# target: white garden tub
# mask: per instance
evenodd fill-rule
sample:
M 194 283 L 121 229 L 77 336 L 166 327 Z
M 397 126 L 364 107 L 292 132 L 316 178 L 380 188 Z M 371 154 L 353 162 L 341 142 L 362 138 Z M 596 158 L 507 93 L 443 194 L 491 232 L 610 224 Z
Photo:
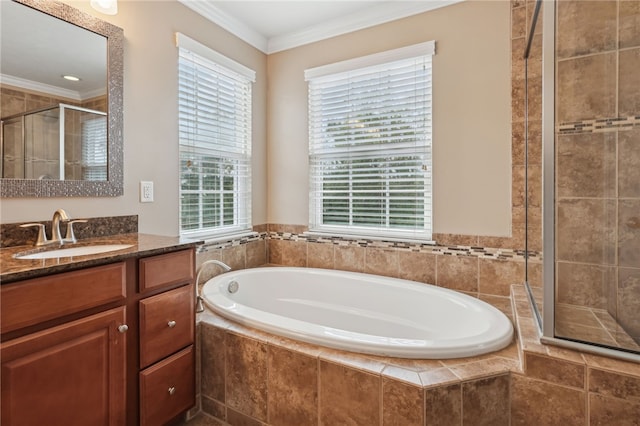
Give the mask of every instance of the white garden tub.
M 203 287 L 202 296 L 207 306 L 216 313 L 240 323 L 276 334 L 311 343 L 350 351 L 394 357 L 424 359 L 439 359 L 469 357 L 496 351 L 510 344 L 513 333 L 511 321 L 499 310 L 480 300 L 458 292 L 422 283 L 367 274 L 310 268 L 266 267 L 229 272 L 210 279 Z

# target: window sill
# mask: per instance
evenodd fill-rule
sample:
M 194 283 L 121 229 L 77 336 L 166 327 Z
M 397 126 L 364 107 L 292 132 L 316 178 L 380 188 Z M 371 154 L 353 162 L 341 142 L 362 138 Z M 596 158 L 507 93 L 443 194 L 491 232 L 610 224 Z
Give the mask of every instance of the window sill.
M 188 240 L 193 240 L 204 241 L 204 245 L 209 245 L 222 243 L 237 240 L 242 238 L 251 237 L 256 237 L 260 235 L 258 232 L 252 231 L 240 231 L 235 233 L 219 234 L 210 234 L 203 233 L 188 235 L 190 234 L 182 235 L 181 238 Z

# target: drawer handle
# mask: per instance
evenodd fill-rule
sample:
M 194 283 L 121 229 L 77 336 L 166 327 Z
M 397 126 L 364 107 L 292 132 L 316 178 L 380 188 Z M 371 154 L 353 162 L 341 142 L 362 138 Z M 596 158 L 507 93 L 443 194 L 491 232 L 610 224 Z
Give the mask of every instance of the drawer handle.
M 175 387 L 169 387 L 168 390 L 169 395 L 174 395 L 176 391 Z
M 118 326 L 118 331 L 121 333 L 126 333 L 128 330 L 129 326 L 125 324 Z
M 167 323 L 169 328 L 174 328 L 176 325 L 176 321 L 172 320 Z

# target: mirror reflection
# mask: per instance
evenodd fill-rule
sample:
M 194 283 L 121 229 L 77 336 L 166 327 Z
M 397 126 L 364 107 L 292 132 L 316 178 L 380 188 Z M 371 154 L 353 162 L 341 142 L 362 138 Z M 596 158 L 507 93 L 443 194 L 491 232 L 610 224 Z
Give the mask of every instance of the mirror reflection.
M 0 108 L 1 130 L 0 143 L 2 148 L 1 177 L 22 179 L 103 181 L 108 179 L 108 155 L 107 38 L 103 36 L 13 1 L 0 1 L 1 52 L 0 61 L 0 85 L 2 100 Z

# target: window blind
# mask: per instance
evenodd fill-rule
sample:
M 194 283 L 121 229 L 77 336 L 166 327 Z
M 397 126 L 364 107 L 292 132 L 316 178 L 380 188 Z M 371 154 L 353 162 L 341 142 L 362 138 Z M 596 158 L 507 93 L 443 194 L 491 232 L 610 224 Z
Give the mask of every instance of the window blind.
M 217 235 L 247 231 L 251 228 L 251 105 L 252 95 L 251 78 L 201 55 L 205 46 L 199 45 L 199 49 L 189 49 L 183 45 L 193 46 L 194 41 L 181 35 L 178 39 L 179 49 L 178 79 L 180 182 L 180 229 L 182 235 L 208 233 Z M 190 43 L 180 43 L 186 39 Z
M 107 116 L 102 116 L 96 118 L 84 119 L 82 122 L 82 142 L 81 147 L 83 180 L 98 181 L 107 180 Z
M 342 233 L 371 236 L 430 240 L 432 231 L 432 189 L 431 174 L 432 152 L 432 51 L 420 46 L 423 54 L 415 55 L 416 49 L 403 49 L 400 59 L 388 54 L 377 56 L 385 60 L 380 64 L 368 57 L 361 61 L 349 61 L 346 72 L 344 64 L 325 66 L 325 70 L 340 69 L 338 73 L 329 73 L 316 69 L 307 71 L 309 92 L 310 231 Z M 356 67 L 363 62 L 366 66 Z

